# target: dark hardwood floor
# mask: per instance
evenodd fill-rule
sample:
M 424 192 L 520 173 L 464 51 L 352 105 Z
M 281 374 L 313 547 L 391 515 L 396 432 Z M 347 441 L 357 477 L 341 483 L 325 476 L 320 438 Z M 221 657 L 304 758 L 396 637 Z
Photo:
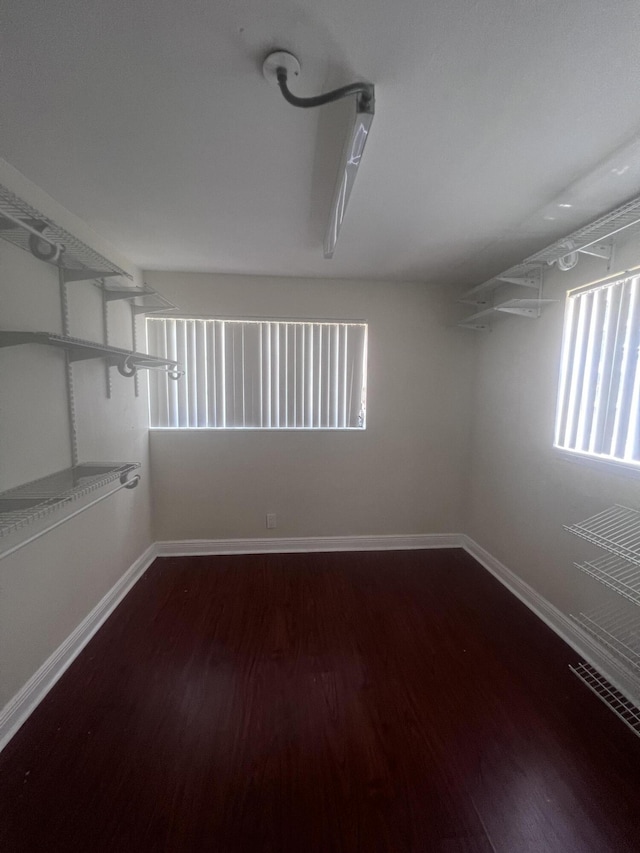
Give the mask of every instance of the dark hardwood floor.
M 578 657 L 467 555 L 458 551 L 403 552 L 177 558 L 157 560 L 0 755 L 0 850 L 8 851 L 175 851 L 339 853 L 343 851 L 499 851 L 503 853 L 640 850 L 640 742 L 567 669 Z

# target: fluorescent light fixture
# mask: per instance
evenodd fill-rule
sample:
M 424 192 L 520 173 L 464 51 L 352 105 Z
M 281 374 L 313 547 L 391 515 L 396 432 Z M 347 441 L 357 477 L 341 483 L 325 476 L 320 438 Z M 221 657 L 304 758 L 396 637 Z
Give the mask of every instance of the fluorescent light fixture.
M 358 102 L 354 120 L 343 150 L 335 189 L 332 201 L 329 220 L 324 243 L 324 257 L 329 259 L 333 257 L 339 235 L 362 156 L 374 115 L 372 102 L 367 105 L 366 110 L 362 110 L 362 105 Z
M 356 82 L 317 96 L 309 97 L 300 97 L 291 92 L 288 86 L 288 79 L 299 76 L 301 68 L 298 58 L 287 51 L 277 50 L 268 54 L 263 63 L 263 74 L 268 81 L 277 84 L 286 101 L 296 107 L 311 108 L 322 106 L 352 96 L 356 96 L 356 108 L 355 117 L 344 145 L 324 243 L 324 257 L 328 259 L 332 258 L 372 122 L 375 110 L 375 90 L 373 84 L 366 82 Z

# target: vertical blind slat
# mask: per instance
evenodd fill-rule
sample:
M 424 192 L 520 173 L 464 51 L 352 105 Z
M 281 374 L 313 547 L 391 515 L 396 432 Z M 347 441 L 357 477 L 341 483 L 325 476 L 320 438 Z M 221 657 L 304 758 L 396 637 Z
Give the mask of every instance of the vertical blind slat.
M 199 372 L 196 368 L 197 363 L 196 348 L 196 321 L 187 321 L 186 328 L 186 364 L 190 367 L 185 375 L 188 385 L 189 407 L 189 426 L 198 426 L 198 398 L 199 394 L 198 381 L 198 376 Z
M 179 419 L 179 382 L 168 382 L 168 399 L 169 417 L 170 425 L 174 427 L 180 426 Z M 166 356 L 171 360 L 177 361 L 178 357 L 177 348 L 177 340 L 176 321 L 169 320 L 167 322 L 165 343 L 166 345 Z
M 597 374 L 597 384 L 594 403 L 594 413 L 588 447 L 591 452 L 602 453 L 604 426 L 606 419 L 606 407 L 605 402 L 609 392 L 609 379 L 612 351 L 612 337 L 610 331 L 613 316 L 617 310 L 617 291 L 614 292 L 612 288 L 605 288 L 604 293 L 605 308 L 602 328 L 600 332 L 601 343 L 598 362 L 596 370 Z
M 631 404 L 628 435 L 625 450 L 625 459 L 629 461 L 640 459 L 640 343 L 632 355 L 634 378 L 634 386 Z M 640 289 L 640 282 L 638 286 Z
M 576 300 L 569 299 L 566 306 L 564 331 L 561 357 L 560 376 L 557 405 L 555 440 L 556 445 L 563 445 L 568 415 L 568 388 L 573 366 L 576 326 Z
M 215 323 L 204 323 L 206 342 L 207 361 L 208 369 L 207 373 L 208 379 L 208 397 L 207 418 L 206 425 L 211 426 L 217 426 L 217 387 L 218 381 L 216 359 L 215 330 Z
M 613 455 L 620 458 L 624 458 L 626 446 L 628 442 L 628 433 L 631 417 L 631 406 L 635 382 L 635 366 L 637 362 L 637 353 L 640 342 L 640 315 L 638 295 L 638 279 L 628 282 L 628 292 L 629 306 L 624 334 L 623 352 L 618 396 L 616 402 L 616 417 L 612 450 Z
M 613 326 L 611 338 L 612 344 L 612 351 L 608 392 L 606 406 L 606 415 L 603 433 L 603 445 L 606 449 L 605 452 L 610 453 L 616 439 L 616 411 L 622 377 L 621 373 L 624 357 L 624 346 L 629 298 L 629 291 L 623 285 L 619 292 L 619 300 L 616 314 L 613 318 Z
M 262 406 L 260 361 L 261 363 L 261 330 L 259 324 L 246 325 L 245 332 L 245 356 L 244 360 L 245 378 L 245 386 L 246 426 L 256 428 L 261 427 Z
M 569 408 L 565 441 L 568 447 L 575 448 L 576 442 L 580 396 L 582 388 L 585 368 L 585 357 L 587 349 L 588 335 L 593 299 L 593 294 L 586 294 L 578 306 L 577 326 L 574 363 L 574 369 L 572 374 L 569 392 Z
M 296 411 L 296 357 L 295 334 L 295 325 L 291 324 L 287 324 L 286 331 L 287 371 L 287 426 L 291 428 L 295 427 Z
M 271 323 L 271 354 L 272 376 L 272 397 L 271 401 L 272 411 L 272 427 L 280 427 L 280 367 L 279 363 L 280 355 L 280 325 L 277 323 Z
M 307 369 L 305 394 L 307 399 L 305 426 L 308 428 L 314 427 L 314 375 L 313 366 L 314 338 L 314 328 L 312 324 L 306 325 L 306 340 L 305 357 Z
M 208 370 L 209 371 L 206 342 L 206 326 L 202 321 L 198 321 L 195 328 L 196 334 L 196 363 L 199 367 L 197 375 L 198 427 L 206 427 L 208 418 L 208 387 L 209 383 Z
M 295 330 L 296 340 L 296 419 L 295 426 L 299 428 L 305 426 L 305 390 L 306 386 L 305 381 L 306 374 L 305 355 L 305 342 L 306 326 L 303 324 L 296 324 Z
M 580 402 L 578 416 L 576 442 L 578 446 L 584 446 L 586 438 L 590 435 L 594 411 L 594 402 L 597 384 L 597 366 L 602 337 L 601 332 L 603 299 L 601 291 L 596 291 L 593 296 L 589 326 L 587 332 L 587 342 L 585 364 L 582 380 L 582 387 L 580 391 Z

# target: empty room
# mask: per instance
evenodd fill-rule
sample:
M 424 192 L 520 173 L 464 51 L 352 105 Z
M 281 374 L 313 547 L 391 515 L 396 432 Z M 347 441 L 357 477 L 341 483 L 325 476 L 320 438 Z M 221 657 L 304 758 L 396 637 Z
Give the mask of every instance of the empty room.
M 171 851 L 351 853 L 640 851 L 640 7 L 629 0 L 552 0 L 300 1 L 56 0 L 46 3 L 3 0 L 0 17 L 0 853 Z

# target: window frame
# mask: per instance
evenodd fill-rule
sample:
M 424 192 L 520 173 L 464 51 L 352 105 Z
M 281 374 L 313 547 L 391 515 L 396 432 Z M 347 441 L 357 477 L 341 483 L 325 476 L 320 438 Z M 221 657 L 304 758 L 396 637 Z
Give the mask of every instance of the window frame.
M 354 399 L 360 398 L 363 405 L 363 425 L 333 425 L 329 424 L 313 425 L 262 425 L 258 424 L 202 425 L 198 424 L 178 425 L 153 425 L 152 408 L 152 383 L 151 370 L 148 391 L 148 407 L 149 429 L 154 431 L 243 433 L 252 432 L 367 432 L 367 391 L 369 322 L 361 319 L 339 319 L 284 317 L 268 317 L 191 314 L 181 314 L 177 316 L 161 313 L 146 316 L 145 323 L 145 333 L 148 353 L 154 349 L 150 345 L 149 324 L 155 321 L 206 321 L 228 324 L 248 325 L 273 324 L 292 326 L 324 326 L 344 327 L 357 326 L 363 328 L 361 364 L 359 368 L 362 372 L 362 391 L 354 393 Z M 282 406 L 282 397 L 278 397 L 278 406 Z M 179 381 L 189 381 L 186 372 L 184 379 Z M 181 361 L 178 354 L 174 360 Z

